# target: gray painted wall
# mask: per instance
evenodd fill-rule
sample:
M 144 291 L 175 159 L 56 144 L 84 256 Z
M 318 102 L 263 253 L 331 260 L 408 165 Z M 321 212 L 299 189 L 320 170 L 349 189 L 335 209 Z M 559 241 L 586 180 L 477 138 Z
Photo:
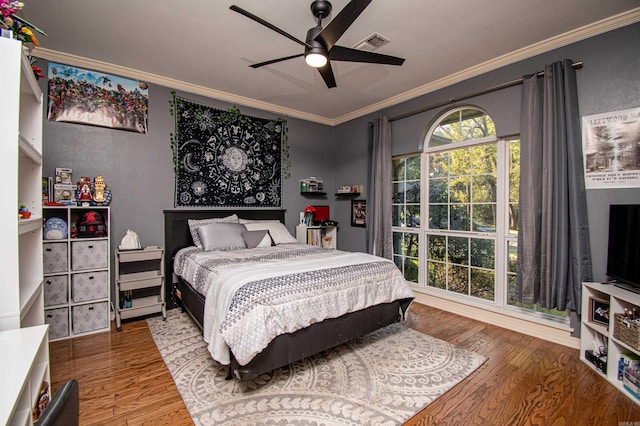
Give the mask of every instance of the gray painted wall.
M 367 130 L 368 123 L 377 117 L 385 116 L 394 117 L 451 99 L 457 98 L 540 71 L 547 64 L 566 58 L 584 62 L 584 67 L 577 72 L 580 116 L 640 107 L 640 24 L 635 24 L 537 56 L 423 96 L 368 116 L 353 120 L 336 128 L 335 138 L 337 147 L 334 178 L 338 182 L 349 180 L 365 181 L 367 176 L 366 157 L 368 149 Z M 608 236 L 608 208 L 609 204 L 640 203 L 640 188 L 632 189 L 588 190 L 587 196 L 594 279 L 598 281 L 605 279 L 606 261 L 606 244 Z M 487 111 L 495 121 L 499 135 L 519 134 L 519 116 L 521 96 L 521 85 L 467 100 L 459 103 L 479 106 Z M 393 155 L 420 152 L 423 138 L 434 119 L 451 106 L 436 109 L 393 122 L 392 127 Z M 342 248 L 350 250 L 365 250 L 365 245 L 363 229 L 341 226 L 340 240 Z M 348 213 L 340 209 L 338 220 L 346 224 Z
M 350 227 L 350 198 L 333 196 L 338 185 L 362 184 L 366 191 L 358 198 L 365 199 L 367 186 L 369 121 L 386 114 L 391 117 L 449 99 L 458 97 L 539 71 L 548 63 L 565 58 L 584 62 L 584 68 L 577 72 L 581 115 L 586 115 L 640 106 L 640 24 L 634 24 L 497 70 L 332 128 L 327 126 L 287 117 L 291 160 L 291 178 L 283 182 L 283 206 L 286 210 L 286 223 L 293 234 L 299 212 L 310 204 L 330 205 L 332 219 L 339 221 L 339 249 L 365 251 L 365 228 Z M 112 247 L 117 246 L 128 228 L 138 232 L 143 245 L 163 244 L 163 210 L 173 208 L 174 180 L 169 136 L 174 130 L 174 123 L 169 111 L 171 89 L 151 84 L 149 92 L 149 133 L 145 135 L 111 129 L 44 121 L 43 174 L 53 175 L 55 167 L 72 167 L 74 181 L 83 176 L 103 175 L 113 193 L 111 231 Z M 640 203 L 640 189 L 623 190 L 589 190 L 588 195 L 589 216 L 595 279 L 604 279 L 608 215 L 608 205 L 612 203 Z M 482 107 L 494 118 L 500 135 L 519 134 L 520 86 L 474 98 L 464 102 Z M 434 118 L 447 108 L 441 108 L 393 122 L 394 154 L 418 152 L 425 133 Z M 298 181 L 307 176 L 315 176 L 324 180 L 328 195 L 320 198 L 306 198 L 300 195 Z M 231 108 L 231 104 L 186 93 L 177 94 L 186 98 L 222 109 Z M 242 107 L 238 107 L 244 114 L 261 117 L 276 117 L 273 113 Z M 39 61 L 38 66 L 46 67 L 46 61 Z M 40 83 L 46 91 L 45 80 Z

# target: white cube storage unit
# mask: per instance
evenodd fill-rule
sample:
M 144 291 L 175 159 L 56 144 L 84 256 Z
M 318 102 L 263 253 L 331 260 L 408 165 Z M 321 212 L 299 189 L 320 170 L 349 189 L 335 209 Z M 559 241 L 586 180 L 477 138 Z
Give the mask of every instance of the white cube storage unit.
M 110 212 L 109 207 L 94 206 L 88 207 L 69 206 L 71 207 L 44 207 L 43 211 L 44 219 L 57 218 L 64 220 L 67 225 L 67 237 L 62 239 L 47 239 L 46 225 L 43 241 L 44 289 L 45 321 L 50 326 L 49 335 L 50 340 L 66 338 L 84 334 L 110 330 L 110 251 L 109 232 Z M 77 219 L 90 210 L 100 213 L 105 222 L 105 233 L 98 236 L 79 238 L 75 233 Z

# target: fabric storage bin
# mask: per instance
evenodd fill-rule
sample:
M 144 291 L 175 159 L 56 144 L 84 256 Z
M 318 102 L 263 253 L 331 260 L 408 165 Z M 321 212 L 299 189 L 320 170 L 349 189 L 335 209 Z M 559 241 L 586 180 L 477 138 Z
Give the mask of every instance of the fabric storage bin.
M 73 274 L 71 278 L 71 293 L 73 302 L 80 302 L 104 298 L 108 297 L 109 286 L 108 281 L 108 271 L 97 271 L 95 272 L 90 272 Z
M 101 329 L 109 329 L 109 319 L 108 302 L 105 301 L 81 305 L 72 306 L 72 328 L 74 334 L 78 334 Z
M 67 275 L 60 275 L 58 276 L 50 276 L 44 277 L 44 306 L 50 306 L 68 303 L 68 288 Z
M 45 310 L 45 323 L 49 325 L 49 338 L 52 339 L 60 338 L 69 336 L 69 326 L 68 307 L 63 307 L 65 308 L 60 308 Z
M 56 243 L 44 243 L 43 248 L 43 273 L 49 273 L 66 272 L 68 267 L 67 265 L 68 257 L 68 250 L 66 242 L 58 242 Z
M 91 241 L 73 241 L 71 244 L 71 260 L 72 270 L 85 270 L 107 268 L 109 255 L 108 250 L 108 240 L 93 240 Z

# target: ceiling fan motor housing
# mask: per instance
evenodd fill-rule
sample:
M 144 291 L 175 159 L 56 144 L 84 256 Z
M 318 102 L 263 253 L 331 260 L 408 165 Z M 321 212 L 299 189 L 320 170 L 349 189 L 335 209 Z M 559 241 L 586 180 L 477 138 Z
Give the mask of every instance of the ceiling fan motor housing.
M 326 17 L 331 13 L 332 7 L 331 2 L 324 0 L 315 0 L 311 5 L 311 10 L 314 16 L 320 20 Z

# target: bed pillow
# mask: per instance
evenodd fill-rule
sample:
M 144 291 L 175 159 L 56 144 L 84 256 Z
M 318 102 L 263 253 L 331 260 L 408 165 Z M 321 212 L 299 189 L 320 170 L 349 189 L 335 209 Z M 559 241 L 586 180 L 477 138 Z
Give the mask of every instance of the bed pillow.
M 272 245 L 272 241 L 268 230 L 246 230 L 241 233 L 243 239 L 245 243 L 247 248 L 268 247 Z
M 242 236 L 242 232 L 247 230 L 244 225 L 237 223 L 232 223 L 218 222 L 198 227 L 197 232 L 203 248 L 206 251 L 220 250 L 225 251 L 243 249 L 247 247 Z
M 249 230 L 268 230 L 271 237 L 273 241 L 276 245 L 287 243 L 298 243 L 297 239 L 293 237 L 285 226 L 281 222 L 277 221 L 271 221 L 249 222 L 243 225 Z
M 193 241 L 195 246 L 202 249 L 203 248 L 198 235 L 197 229 L 201 226 L 207 225 L 213 223 L 239 223 L 238 217 L 235 213 L 231 215 L 226 217 L 220 218 L 194 219 L 188 219 L 188 224 Z

